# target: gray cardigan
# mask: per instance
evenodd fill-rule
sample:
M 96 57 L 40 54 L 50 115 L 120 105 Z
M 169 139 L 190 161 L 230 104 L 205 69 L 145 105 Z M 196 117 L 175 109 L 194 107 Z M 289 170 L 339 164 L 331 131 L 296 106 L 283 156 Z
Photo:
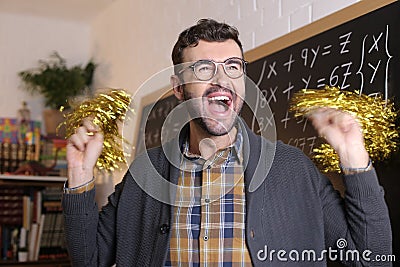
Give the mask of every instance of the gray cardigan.
M 353 266 L 374 265 L 361 259 L 361 255 L 364 250 L 370 250 L 373 254 L 365 254 L 372 259 L 378 254 L 391 255 L 391 227 L 383 190 L 379 185 L 375 171 L 345 177 L 346 192 L 344 199 L 333 188 L 328 179 L 319 172 L 309 159 L 298 149 L 279 142 L 271 143 L 253 133 L 245 126 L 249 142 L 244 144 L 244 155 L 248 159 L 245 171 L 246 197 L 246 242 L 251 255 L 253 266 L 325 266 L 331 248 L 331 255 L 340 259 L 340 251 L 342 251 L 342 260 L 346 259 L 344 250 L 338 250 L 337 241 L 342 238 L 347 242 L 343 249 L 359 250 L 360 261 L 346 262 Z M 144 153 L 134 161 L 122 182 L 115 187 L 115 192 L 109 196 L 108 203 L 99 212 L 94 200 L 95 190 L 80 194 L 65 194 L 62 201 L 65 223 L 65 230 L 70 257 L 74 266 L 110 266 L 115 263 L 119 266 L 163 266 L 168 250 L 173 211 L 173 206 L 163 203 L 150 196 L 137 184 L 131 173 L 146 182 L 145 187 L 156 188 L 167 195 L 173 195 L 173 190 L 155 181 L 153 173 Z M 148 156 L 158 173 L 173 183 L 178 179 L 178 171 L 168 159 L 161 148 L 149 149 Z M 262 151 L 272 149 L 275 145 L 276 149 L 274 157 Z M 268 162 L 273 164 L 265 178 Z M 294 250 L 298 251 L 299 261 L 294 261 L 296 257 Z M 392 266 L 389 262 L 378 266 Z M 310 250 L 315 251 L 316 261 L 311 260 L 315 257 Z M 353 259 L 349 253 L 348 259 Z M 321 255 L 326 256 L 319 260 Z M 255 187 L 251 184 L 253 180 Z

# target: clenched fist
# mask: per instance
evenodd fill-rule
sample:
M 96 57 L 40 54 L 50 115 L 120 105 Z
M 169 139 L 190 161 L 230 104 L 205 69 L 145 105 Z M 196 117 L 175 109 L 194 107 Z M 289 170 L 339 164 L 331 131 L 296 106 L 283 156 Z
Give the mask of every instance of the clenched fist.
M 82 126 L 77 129 L 75 134 L 74 134 L 68 139 L 67 150 L 68 174 L 68 185 L 70 188 L 79 186 L 88 182 L 93 178 L 93 171 L 98 158 L 101 153 L 103 145 L 103 134 L 100 132 L 98 127 L 94 124 L 90 118 L 85 118 L 83 122 Z
M 351 114 L 332 108 L 320 108 L 315 110 L 314 110 L 309 114 L 309 118 L 320 136 L 324 137 L 329 144 L 334 148 L 338 155 L 342 166 L 349 168 L 365 168 L 368 164 L 369 160 L 369 156 L 365 148 L 363 135 L 361 127 L 355 118 Z

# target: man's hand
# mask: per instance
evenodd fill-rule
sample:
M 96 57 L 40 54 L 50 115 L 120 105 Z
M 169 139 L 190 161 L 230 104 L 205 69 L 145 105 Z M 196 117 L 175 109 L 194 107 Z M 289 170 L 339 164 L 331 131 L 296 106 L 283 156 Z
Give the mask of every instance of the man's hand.
M 342 166 L 349 168 L 365 168 L 368 164 L 369 160 L 369 156 L 365 148 L 363 135 L 361 127 L 355 118 L 351 114 L 332 108 L 321 108 L 314 110 L 310 113 L 309 118 L 320 136 L 324 137 L 329 144 L 334 148 L 338 155 Z
M 88 118 L 83 121 L 83 125 L 76 130 L 76 133 L 71 136 L 68 141 L 67 148 L 68 176 L 68 185 L 70 188 L 82 185 L 90 181 L 93 177 L 93 171 L 98 158 L 101 154 L 103 143 L 103 135 L 95 124 Z

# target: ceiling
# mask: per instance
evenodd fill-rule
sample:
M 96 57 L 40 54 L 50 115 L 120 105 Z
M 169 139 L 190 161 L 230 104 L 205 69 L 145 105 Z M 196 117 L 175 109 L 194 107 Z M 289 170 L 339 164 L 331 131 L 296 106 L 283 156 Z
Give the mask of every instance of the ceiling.
M 60 19 L 80 21 L 85 22 L 91 19 L 109 4 L 117 0 L 0 0 L 0 13 L 7 13 L 18 14 Z

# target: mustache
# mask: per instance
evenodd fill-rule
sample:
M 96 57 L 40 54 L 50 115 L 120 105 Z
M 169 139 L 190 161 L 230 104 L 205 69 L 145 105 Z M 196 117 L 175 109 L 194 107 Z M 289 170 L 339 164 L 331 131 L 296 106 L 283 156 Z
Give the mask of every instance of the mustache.
M 207 97 L 209 94 L 218 92 L 222 92 L 229 93 L 233 96 L 236 96 L 236 94 L 232 89 L 218 85 L 214 85 L 210 87 L 203 93 L 203 97 Z

